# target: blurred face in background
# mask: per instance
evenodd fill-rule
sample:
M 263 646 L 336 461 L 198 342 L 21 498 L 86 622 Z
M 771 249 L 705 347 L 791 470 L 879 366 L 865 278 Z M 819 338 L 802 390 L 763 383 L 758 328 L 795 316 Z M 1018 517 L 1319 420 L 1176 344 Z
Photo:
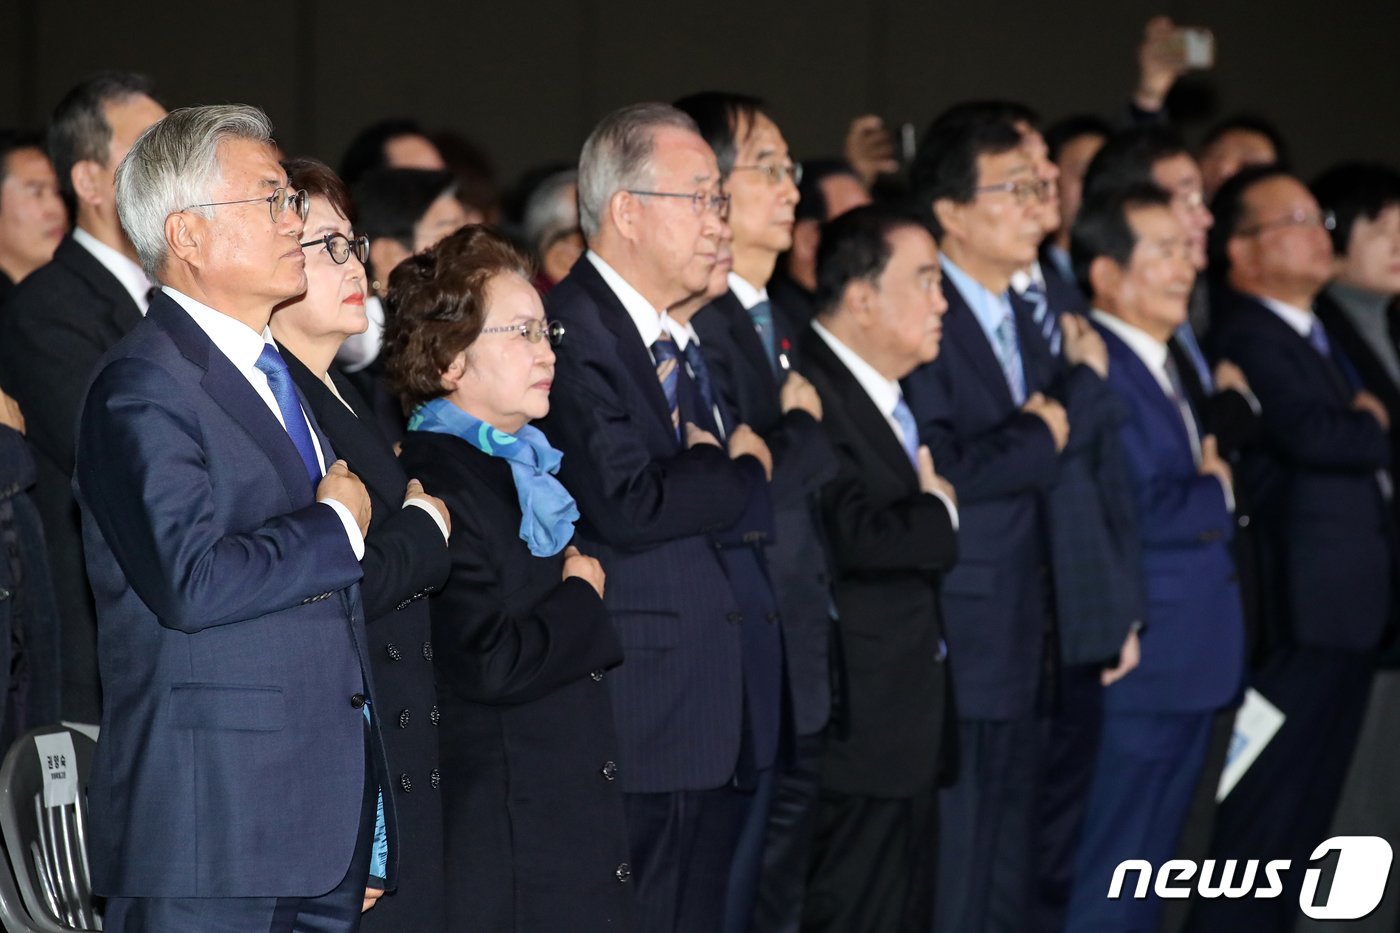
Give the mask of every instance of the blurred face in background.
M 1357 217 L 1353 224 L 1346 253 L 1337 259 L 1337 280 L 1349 286 L 1382 295 L 1400 295 L 1400 203 L 1392 203 L 1380 211 L 1375 218 Z
M 4 179 L 0 186 L 0 268 L 16 283 L 50 260 L 67 227 L 67 213 L 58 191 L 58 183 L 50 161 L 42 150 L 35 148 L 21 148 L 10 152 L 4 159 Z

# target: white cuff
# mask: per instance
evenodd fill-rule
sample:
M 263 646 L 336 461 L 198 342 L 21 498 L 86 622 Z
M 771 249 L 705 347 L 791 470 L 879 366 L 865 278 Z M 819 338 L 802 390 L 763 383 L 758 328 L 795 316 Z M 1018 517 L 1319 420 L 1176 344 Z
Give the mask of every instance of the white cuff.
M 446 542 L 450 542 L 450 534 L 449 529 L 438 509 L 425 499 L 418 497 L 413 497 L 405 500 L 404 507 L 415 506 L 424 510 L 431 516 L 439 528 Z
M 363 559 L 365 550 L 364 538 L 359 529 L 358 525 L 348 507 L 336 499 L 329 498 L 318 501 L 332 508 L 340 518 L 357 561 Z

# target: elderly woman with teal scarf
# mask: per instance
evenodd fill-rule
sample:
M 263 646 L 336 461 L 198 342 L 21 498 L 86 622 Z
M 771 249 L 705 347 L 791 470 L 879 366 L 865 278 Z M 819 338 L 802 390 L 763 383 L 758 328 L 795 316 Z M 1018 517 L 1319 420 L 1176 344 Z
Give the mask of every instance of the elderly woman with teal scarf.
M 561 456 L 529 422 L 547 414 L 560 326 L 547 322 L 525 258 L 502 236 L 483 226 L 468 226 L 399 266 L 389 279 L 386 375 L 411 416 L 401 458 L 406 470 L 443 497 L 452 515 L 451 571 L 447 585 L 431 599 L 435 671 L 442 710 L 440 744 L 444 773 L 453 777 L 443 785 L 449 931 L 621 931 L 632 930 L 628 854 L 607 674 L 622 658 L 620 643 L 603 611 L 603 568 L 570 544 L 579 511 L 556 477 Z

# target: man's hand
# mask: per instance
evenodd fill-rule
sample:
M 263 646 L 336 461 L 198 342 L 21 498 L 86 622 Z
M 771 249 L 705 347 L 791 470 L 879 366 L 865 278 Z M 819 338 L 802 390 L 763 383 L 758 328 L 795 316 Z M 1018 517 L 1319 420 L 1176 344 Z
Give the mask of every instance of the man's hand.
M 1373 416 L 1384 430 L 1388 432 L 1390 428 L 1390 422 L 1389 415 L 1383 403 L 1373 394 L 1365 390 L 1359 390 L 1354 397 L 1351 404 L 1352 409 L 1365 412 Z
M 1201 462 L 1198 469 L 1200 476 L 1216 476 L 1228 489 L 1233 490 L 1233 480 L 1232 471 L 1228 463 L 1219 455 L 1217 440 L 1214 435 L 1206 434 L 1201 441 Z
M 579 578 L 590 585 L 601 599 L 604 595 L 605 583 L 605 575 L 600 563 L 594 558 L 582 554 L 576 546 L 568 545 L 565 550 L 562 579 L 573 577 Z
M 23 435 L 26 429 L 24 417 L 17 402 L 2 391 L 0 391 L 0 425 L 10 428 Z
M 685 422 L 686 446 L 688 450 L 700 444 L 708 444 L 717 447 L 722 446 L 713 434 L 698 427 L 693 422 Z
M 772 481 L 772 457 L 766 442 L 746 424 L 741 424 L 729 434 L 728 451 L 732 460 L 747 455 L 754 456 L 762 464 L 767 480 Z
M 1161 110 L 1168 94 L 1175 83 L 1187 69 L 1175 41 L 1176 25 L 1169 16 L 1157 16 L 1147 22 L 1138 52 L 1139 80 L 1133 96 L 1133 104 L 1145 112 L 1155 113 Z
M 334 499 L 344 505 L 350 512 L 363 535 L 367 534 L 371 516 L 371 502 L 364 484 L 350 471 L 344 460 L 337 460 L 329 468 L 317 487 L 316 498 L 318 502 L 328 499 Z
M 1046 398 L 1042 393 L 1037 392 L 1028 397 L 1021 410 L 1039 417 L 1051 432 L 1057 452 L 1063 451 L 1067 443 L 1070 427 L 1066 411 L 1058 401 Z
M 1141 656 L 1140 640 L 1138 632 L 1136 628 L 1127 635 L 1120 651 L 1119 659 L 1116 667 L 1104 669 L 1101 673 L 1101 685 L 1107 687 L 1120 680 L 1139 665 Z
M 425 491 L 420 481 L 416 479 L 411 479 L 407 486 L 405 497 L 405 505 L 412 499 L 424 500 L 438 513 L 450 535 L 451 527 L 450 513 L 444 501 L 439 498 L 429 495 Z
M 918 465 L 917 469 L 921 491 L 925 493 L 940 493 L 948 499 L 956 509 L 957 503 L 956 493 L 951 483 L 936 473 L 933 458 L 929 449 L 926 445 L 920 445 L 917 455 Z
M 363 913 L 371 909 L 376 904 L 378 899 L 384 895 L 384 890 L 367 887 L 364 895 L 361 912 Z
M 1109 362 L 1106 345 L 1099 333 L 1080 315 L 1065 313 L 1060 318 L 1063 337 L 1063 351 L 1068 362 L 1072 365 L 1085 364 L 1102 379 L 1107 379 Z
M 780 392 L 781 408 L 784 414 L 796 409 L 805 411 L 818 421 L 822 419 L 822 405 L 820 397 L 814 386 L 797 371 L 789 371 Z
M 851 121 L 844 143 L 844 156 L 868 190 L 879 175 L 897 173 L 900 169 L 893 136 L 885 127 L 881 118 L 875 115 L 862 115 Z
M 1241 369 L 1231 361 L 1223 359 L 1216 364 L 1212 374 L 1217 391 L 1231 390 L 1248 395 L 1251 391 L 1246 377 Z

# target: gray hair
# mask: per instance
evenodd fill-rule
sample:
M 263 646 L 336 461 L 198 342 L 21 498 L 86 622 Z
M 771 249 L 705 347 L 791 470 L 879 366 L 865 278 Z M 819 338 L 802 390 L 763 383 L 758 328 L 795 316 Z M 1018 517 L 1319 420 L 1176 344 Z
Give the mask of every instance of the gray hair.
M 652 176 L 651 160 L 656 130 L 666 127 L 681 129 L 700 135 L 695 122 L 685 113 L 670 105 L 659 103 L 642 103 L 623 107 L 604 117 L 588 137 L 581 151 L 578 174 L 579 222 L 585 237 L 590 240 L 598 233 L 609 202 L 618 191 L 635 187 L 649 187 Z
M 542 250 L 548 237 L 577 228 L 579 223 L 576 193 L 571 196 L 571 190 L 575 187 L 578 177 L 577 171 L 571 169 L 557 172 L 542 180 L 529 195 L 523 211 L 522 232 L 525 239 L 534 250 Z
M 172 214 L 209 201 L 222 176 L 218 155 L 220 144 L 228 140 L 248 140 L 271 144 L 271 123 L 260 109 L 244 105 L 220 105 L 177 109 L 144 131 L 116 170 L 116 202 L 121 225 L 134 246 L 148 275 L 156 278 L 167 260 L 165 221 Z M 208 217 L 212 210 L 203 207 L 201 212 Z

